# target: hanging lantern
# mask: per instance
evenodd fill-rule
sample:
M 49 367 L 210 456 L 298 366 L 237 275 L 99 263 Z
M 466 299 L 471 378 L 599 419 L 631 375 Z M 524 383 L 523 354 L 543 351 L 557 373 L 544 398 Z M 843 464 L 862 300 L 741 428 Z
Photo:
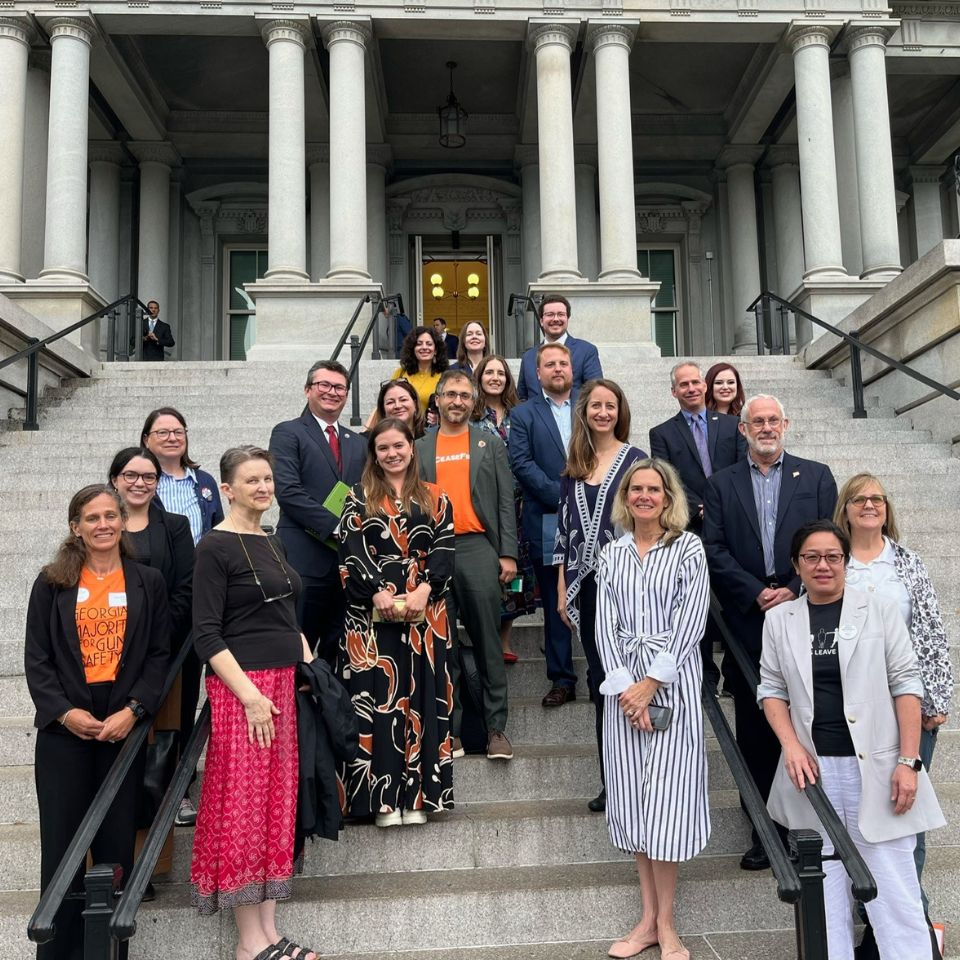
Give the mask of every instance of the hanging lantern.
M 448 61 L 446 66 L 450 72 L 450 87 L 446 104 L 438 108 L 439 124 L 440 129 L 439 142 L 444 148 L 461 148 L 466 143 L 465 131 L 468 114 L 461 106 L 454 92 L 453 85 L 453 71 L 457 65 L 455 61 Z

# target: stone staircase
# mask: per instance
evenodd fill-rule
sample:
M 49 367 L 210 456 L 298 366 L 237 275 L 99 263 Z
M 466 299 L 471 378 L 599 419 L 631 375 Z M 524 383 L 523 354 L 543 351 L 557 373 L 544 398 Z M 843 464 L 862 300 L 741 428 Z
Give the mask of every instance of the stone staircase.
M 631 862 L 609 845 L 603 817 L 587 812 L 585 802 L 599 787 L 591 708 L 581 683 L 581 699 L 552 712 L 539 707 L 547 685 L 537 622 L 519 623 L 515 633 L 520 662 L 509 669 L 511 699 L 508 729 L 517 751 L 511 764 L 495 764 L 475 756 L 456 761 L 454 785 L 457 808 L 418 828 L 349 827 L 337 844 L 320 842 L 308 848 L 306 870 L 289 905 L 282 906 L 283 926 L 332 956 L 354 960 L 467 960 L 574 960 L 603 957 L 609 941 L 629 929 L 639 913 L 639 891 Z M 32 709 L 22 674 L 24 611 L 29 586 L 64 534 L 68 496 L 85 483 L 101 480 L 114 451 L 136 441 L 148 409 L 170 403 L 183 411 L 190 425 L 190 453 L 215 475 L 221 451 L 240 441 L 266 444 L 273 423 L 300 413 L 305 364 L 112 364 L 94 379 L 69 383 L 45 397 L 41 432 L 0 431 L 0 753 L 0 960 L 34 956 L 23 931 L 37 899 L 39 844 L 33 777 Z M 864 468 L 881 475 L 896 503 L 905 542 L 921 552 L 935 580 L 952 642 L 960 619 L 960 548 L 955 540 L 960 510 L 960 467 L 947 446 L 874 404 L 866 421 L 852 421 L 849 388 L 786 358 L 737 357 L 748 391 L 775 393 L 793 422 L 786 439 L 791 452 L 830 463 L 838 482 Z M 708 739 L 713 836 L 705 853 L 680 869 L 678 924 L 694 959 L 726 960 L 792 956 L 792 911 L 777 900 L 771 875 L 743 873 L 736 864 L 750 834 L 729 772 L 712 737 Z M 191 830 L 177 830 L 173 871 L 158 887 L 157 901 L 142 908 L 132 957 L 233 958 L 234 928 L 229 914 L 202 921 L 187 904 Z M 951 923 L 960 912 L 960 729 L 941 732 L 933 776 L 950 825 L 928 837 L 927 887 L 935 919 Z M 677 410 L 668 390 L 669 359 L 631 364 L 604 356 L 605 371 L 625 388 L 631 402 L 634 443 L 646 449 L 648 429 Z M 396 368 L 393 360 L 363 363 L 362 415 L 370 410 L 378 383 Z

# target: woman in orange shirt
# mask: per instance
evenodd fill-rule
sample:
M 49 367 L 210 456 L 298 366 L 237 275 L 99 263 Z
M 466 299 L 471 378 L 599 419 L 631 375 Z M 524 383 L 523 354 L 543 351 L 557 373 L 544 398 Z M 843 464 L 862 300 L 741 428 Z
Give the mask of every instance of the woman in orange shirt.
M 169 620 L 165 585 L 160 572 L 130 561 L 124 540 L 125 509 L 117 492 L 109 486 L 91 484 L 74 495 L 69 506 L 69 532 L 52 561 L 42 569 L 33 586 L 28 606 L 25 645 L 25 676 L 36 710 L 37 734 L 35 760 L 41 843 L 41 891 L 45 890 L 95 794 L 137 720 L 156 711 L 169 659 Z M 128 877 L 133 861 L 137 796 L 143 770 L 133 770 L 120 789 L 92 846 L 94 862 L 120 863 Z M 38 947 L 38 960 L 59 960 L 77 955 L 82 947 L 81 901 L 66 901 L 56 917 L 56 939 Z M 74 888 L 82 889 L 80 871 Z

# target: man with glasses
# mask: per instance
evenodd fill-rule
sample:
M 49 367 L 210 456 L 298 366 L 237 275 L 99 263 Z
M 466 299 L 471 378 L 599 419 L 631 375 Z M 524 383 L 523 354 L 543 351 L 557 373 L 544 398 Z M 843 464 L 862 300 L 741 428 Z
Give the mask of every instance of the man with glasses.
M 596 346 L 588 341 L 575 338 L 567 332 L 572 307 L 566 298 L 558 294 L 546 294 L 541 302 L 539 323 L 544 336 L 543 343 L 564 345 L 569 350 L 572 364 L 572 382 L 574 390 L 578 390 L 583 383 L 591 379 L 602 377 L 603 373 Z M 541 395 L 541 386 L 537 371 L 537 346 L 529 348 L 523 355 L 517 385 L 518 396 L 523 400 Z
M 332 665 L 335 660 L 343 628 L 345 602 L 340 581 L 337 546 L 333 537 L 343 503 L 345 488 L 359 482 L 365 461 L 365 444 L 363 439 L 338 423 L 348 395 L 348 372 L 339 362 L 325 360 L 315 363 L 308 372 L 304 388 L 307 404 L 299 418 L 275 425 L 268 445 L 274 460 L 275 493 L 281 511 L 277 531 L 290 562 L 301 576 L 302 588 L 298 610 L 299 624 L 311 647 Z
M 713 587 L 724 603 L 724 618 L 733 636 L 741 641 L 758 672 L 765 611 L 799 595 L 800 579 L 790 560 L 790 544 L 795 531 L 806 522 L 832 517 L 837 500 L 837 487 L 829 466 L 785 453 L 783 442 L 789 422 L 779 401 L 771 395 L 751 396 L 742 409 L 739 428 L 748 445 L 748 457 L 710 476 L 704 492 L 703 538 Z M 759 712 L 755 690 L 741 673 L 730 653 L 723 660 L 725 687 L 734 697 L 737 742 L 763 799 L 767 799 L 780 756 L 780 743 Z M 740 861 L 744 870 L 760 870 L 770 866 L 767 856 L 754 831 L 753 844 Z
M 506 449 L 500 438 L 469 421 L 476 397 L 474 383 L 466 373 L 453 369 L 442 374 L 436 392 L 440 421 L 438 431 L 430 431 L 416 443 L 421 475 L 425 481 L 438 484 L 448 494 L 454 509 L 455 561 L 449 616 L 455 646 L 448 660 L 454 691 L 453 731 L 455 757 L 464 755 L 459 739 L 461 730 L 460 654 L 456 647 L 456 618 L 466 626 L 474 651 L 483 691 L 483 711 L 488 735 L 487 758 L 509 760 L 514 754 L 505 730 L 507 719 L 507 679 L 500 638 L 501 585 L 511 582 L 517 575 L 517 537 L 514 501 L 514 483 L 507 459 Z

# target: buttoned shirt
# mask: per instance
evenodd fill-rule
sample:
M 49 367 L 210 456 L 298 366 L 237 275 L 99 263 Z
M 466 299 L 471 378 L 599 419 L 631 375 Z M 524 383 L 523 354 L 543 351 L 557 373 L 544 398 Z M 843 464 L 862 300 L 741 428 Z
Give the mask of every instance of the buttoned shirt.
M 778 460 L 768 467 L 766 474 L 762 472 L 756 462 L 750 457 L 750 472 L 761 537 L 766 575 L 771 577 L 776 574 L 774 546 L 782 472 L 783 453 L 782 450 Z
M 688 427 L 692 430 L 694 418 L 700 421 L 705 437 L 707 434 L 707 424 L 705 407 L 696 413 L 692 413 L 686 410 L 682 410 L 683 415 Z
M 561 345 L 565 346 L 567 341 L 568 335 L 568 331 L 564 331 L 562 335 L 555 340 L 552 341 L 548 340 L 546 336 L 544 336 L 541 342 L 546 343 Z
M 188 519 L 194 544 L 198 543 L 203 532 L 203 518 L 198 499 L 198 481 L 195 471 L 189 467 L 184 467 L 185 474 L 181 479 L 161 471 L 157 487 L 157 496 L 167 512 L 183 515 Z
M 553 400 L 544 390 L 543 395 L 550 409 L 555 421 L 565 450 L 568 454 L 572 431 L 572 409 L 569 397 L 565 400 L 559 403 Z
M 851 555 L 847 570 L 846 581 L 849 586 L 868 593 L 878 593 L 887 598 L 896 602 L 907 627 L 911 626 L 911 599 L 906 587 L 900 579 L 896 569 L 896 559 L 893 546 L 889 539 L 884 537 L 884 548 L 880 554 L 868 563 L 863 563 Z
M 329 427 L 333 427 L 334 431 L 339 439 L 339 423 L 335 421 L 333 422 L 328 422 L 311 412 L 322 431 L 325 438 L 329 445 L 330 439 L 328 432 L 327 433 Z

